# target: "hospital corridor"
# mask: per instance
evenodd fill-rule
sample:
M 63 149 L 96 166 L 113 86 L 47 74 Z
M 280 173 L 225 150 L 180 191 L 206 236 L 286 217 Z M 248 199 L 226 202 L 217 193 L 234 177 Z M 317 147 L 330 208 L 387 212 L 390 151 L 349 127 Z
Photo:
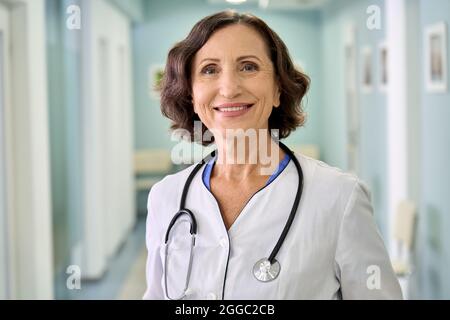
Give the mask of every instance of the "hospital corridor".
M 0 300 L 139 300 L 158 296 L 159 291 L 149 292 L 155 282 L 168 294 L 166 273 L 161 279 L 151 268 L 154 259 L 160 259 L 165 269 L 168 255 L 165 244 L 149 255 L 155 235 L 145 230 L 165 220 L 163 210 L 183 210 L 182 184 L 174 181 L 178 176 L 188 180 L 188 174 L 175 175 L 206 157 L 216 146 L 187 141 L 181 132 L 191 134 L 182 117 L 187 112 L 164 107 L 170 104 L 192 103 L 192 116 L 203 120 L 191 125 L 194 131 L 207 125 L 195 99 L 206 99 L 220 75 L 226 77 L 220 92 L 242 90 L 259 70 L 252 64 L 244 64 L 245 77 L 209 65 L 197 76 L 198 58 L 211 52 L 226 54 L 226 50 L 209 49 L 236 40 L 235 33 L 245 38 L 245 19 L 207 35 L 192 28 L 200 20 L 225 10 L 251 14 L 263 20 L 285 42 L 293 67 L 279 70 L 274 56 L 284 48 L 271 32 L 277 48 L 270 47 L 269 56 L 277 69 L 276 85 L 284 84 L 286 70 L 305 76 L 306 95 L 295 93 L 303 87 L 275 89 L 283 98 L 287 91 L 303 104 L 305 123 L 283 139 L 280 153 L 285 156 L 264 187 L 268 200 L 257 192 L 249 198 L 271 212 L 298 211 L 297 223 L 308 223 L 306 202 L 292 205 L 297 192 L 310 199 L 309 215 L 319 212 L 319 195 L 338 207 L 343 203 L 333 197 L 350 192 L 367 196 L 373 209 L 374 233 L 380 252 L 387 250 L 393 280 L 397 278 L 404 300 L 450 300 L 450 129 L 449 46 L 450 0 L 4 0 L 0 0 Z M 275 247 L 280 228 L 266 216 L 249 218 L 252 201 L 240 217 L 205 226 L 205 221 L 212 210 L 232 212 L 247 191 L 245 185 L 220 193 L 226 184 L 216 183 L 217 173 L 209 161 L 202 176 L 192 177 L 187 201 L 197 220 L 191 218 L 190 232 L 198 226 L 197 247 L 189 266 L 192 286 L 202 286 L 201 281 L 213 285 L 208 272 L 229 272 L 223 290 L 206 290 L 201 298 L 252 297 L 249 287 L 232 281 L 238 262 L 221 250 L 230 248 L 232 254 L 243 254 L 237 240 L 252 244 L 249 251 Z M 283 272 L 297 273 L 285 252 L 290 246 L 312 263 L 329 248 L 340 248 L 331 237 L 313 242 L 314 250 L 293 239 L 317 239 L 311 230 L 304 238 L 293 230 L 285 236 L 286 246 L 273 251 L 267 261 L 260 260 L 247 274 L 261 287 L 277 279 L 291 290 Z M 351 190 L 347 185 L 333 189 L 310 187 L 309 163 L 333 170 L 340 177 L 358 176 L 358 186 Z M 249 119 L 257 104 L 226 104 L 210 109 L 228 119 Z M 305 183 L 278 190 L 273 183 L 282 181 L 291 172 Z M 179 51 L 206 40 L 185 62 L 182 57 L 167 59 Z M 266 235 L 260 243 L 241 230 L 245 222 L 252 226 L 247 229 L 255 235 L 258 222 Z M 217 236 L 217 250 L 203 256 L 202 244 Z M 266 99 L 268 82 L 260 81 L 252 88 Z M 169 82 L 191 84 L 185 99 L 181 86 L 167 89 Z M 176 236 L 172 266 L 178 266 L 176 254 L 184 246 Z M 269 108 L 282 108 L 287 99 L 277 97 Z M 204 188 L 199 202 L 192 201 L 198 183 Z M 236 197 L 219 207 L 219 193 Z M 257 50 L 246 42 L 228 50 Z M 203 259 L 219 265 L 197 269 Z M 341 230 L 332 222 L 326 222 L 327 230 Z M 359 254 L 369 260 L 372 248 Z M 303 172 L 296 165 L 294 153 L 301 161 Z M 380 267 L 363 269 L 365 276 Z M 187 283 L 180 296 L 189 296 Z M 364 239 L 364 230 L 352 230 Z M 174 219 L 166 232 L 166 245 Z M 261 267 L 268 262 L 267 273 Z

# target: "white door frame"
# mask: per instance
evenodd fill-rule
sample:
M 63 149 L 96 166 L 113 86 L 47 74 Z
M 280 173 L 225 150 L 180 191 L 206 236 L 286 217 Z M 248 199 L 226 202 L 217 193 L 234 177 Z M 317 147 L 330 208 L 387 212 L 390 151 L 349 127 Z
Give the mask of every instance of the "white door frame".
M 11 42 L 12 51 L 10 57 L 11 98 L 5 109 L 5 151 L 7 158 L 8 215 L 11 219 L 8 226 L 11 240 L 10 263 L 10 278 L 11 284 L 10 299 L 53 299 L 53 267 L 50 186 L 49 138 L 48 133 L 47 76 L 45 46 L 45 0 L 0 0 L 9 9 Z
M 10 263 L 12 259 L 8 256 L 11 251 L 11 238 L 9 234 L 10 229 L 8 226 L 10 219 L 8 207 L 10 203 L 8 198 L 7 179 L 7 159 L 5 129 L 6 122 L 5 118 L 6 114 L 5 110 L 6 106 L 10 104 L 9 73 L 9 67 L 10 63 L 9 59 L 10 45 L 9 16 L 9 9 L 0 3 L 0 261 L 2 261 L 0 264 L 0 300 L 6 299 L 10 298 L 11 294 L 10 271 L 11 267 Z
M 412 1 L 402 0 L 386 1 L 385 11 L 388 39 L 387 43 L 389 52 L 388 67 L 390 78 L 388 86 L 387 112 L 388 124 L 388 153 L 389 217 L 390 252 L 394 256 L 398 256 L 397 247 L 392 239 L 395 215 L 398 204 L 403 200 L 408 199 L 412 200 L 417 204 L 420 200 L 420 190 L 419 175 L 420 165 L 416 159 L 420 154 L 420 130 L 419 79 L 419 74 L 413 71 L 420 65 L 417 40 L 418 30 L 416 26 L 419 19 L 418 9 L 412 10 L 414 6 L 418 6 L 417 0 Z

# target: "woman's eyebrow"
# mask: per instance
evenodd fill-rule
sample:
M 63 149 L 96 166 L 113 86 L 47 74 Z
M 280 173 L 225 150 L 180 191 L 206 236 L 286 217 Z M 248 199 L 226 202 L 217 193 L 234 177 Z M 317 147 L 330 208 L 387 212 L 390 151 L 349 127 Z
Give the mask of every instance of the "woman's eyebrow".
M 261 62 L 262 62 L 262 60 L 256 56 L 254 55 L 244 55 L 246 56 L 242 56 L 237 59 L 237 61 L 239 61 L 244 60 L 249 58 L 253 58 Z
M 246 59 L 253 58 L 261 62 L 263 61 L 255 55 L 244 55 L 246 56 L 241 56 L 237 58 L 237 61 L 241 61 Z M 219 62 L 220 62 L 220 59 L 214 58 L 203 58 L 199 63 L 199 65 L 206 61 Z
M 206 61 L 208 61 L 219 62 L 220 60 L 221 59 L 213 58 L 205 58 L 201 60 L 199 64 L 201 64 Z

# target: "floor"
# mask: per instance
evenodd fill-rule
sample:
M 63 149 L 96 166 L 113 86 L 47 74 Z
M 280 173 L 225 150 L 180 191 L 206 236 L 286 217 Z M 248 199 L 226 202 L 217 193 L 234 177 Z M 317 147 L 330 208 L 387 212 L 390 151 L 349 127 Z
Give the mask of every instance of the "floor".
M 109 265 L 109 269 L 102 279 L 94 281 L 83 281 L 81 290 L 72 295 L 71 299 L 78 299 L 89 300 L 93 299 L 100 300 L 141 300 L 146 288 L 145 269 L 145 265 L 147 254 L 145 246 L 145 216 L 140 216 L 134 229 L 115 257 L 110 260 Z
M 132 267 L 122 287 L 117 299 L 122 300 L 130 300 L 141 299 L 146 289 L 145 276 L 145 267 L 147 255 L 147 252 L 144 248 Z

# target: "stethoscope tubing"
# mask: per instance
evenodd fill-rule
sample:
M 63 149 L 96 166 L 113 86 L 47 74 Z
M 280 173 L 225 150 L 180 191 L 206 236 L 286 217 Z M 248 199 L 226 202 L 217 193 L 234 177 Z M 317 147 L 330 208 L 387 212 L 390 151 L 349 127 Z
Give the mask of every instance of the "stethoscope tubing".
M 185 207 L 188 192 L 193 179 L 204 164 L 216 155 L 214 150 L 213 152 L 198 163 L 189 175 L 184 186 L 180 202 L 179 211 L 174 216 L 170 222 L 165 235 L 165 262 L 167 267 L 168 249 L 168 243 L 171 229 L 174 225 L 180 216 L 185 215 L 189 216 L 190 222 L 190 233 L 192 238 L 188 270 L 184 292 L 182 296 L 174 299 L 181 299 L 185 296 L 190 276 L 192 266 L 193 250 L 198 229 L 197 221 L 194 214 L 190 210 Z M 278 142 L 283 151 L 288 154 L 293 161 L 298 172 L 299 180 L 296 196 L 290 213 L 282 232 L 267 261 L 272 265 L 277 265 L 279 270 L 279 263 L 275 259 L 289 231 L 297 212 L 303 191 L 303 172 L 300 163 L 292 151 L 282 143 Z M 173 300 L 169 295 L 167 291 L 167 272 L 165 272 L 165 280 L 166 294 L 169 299 Z

